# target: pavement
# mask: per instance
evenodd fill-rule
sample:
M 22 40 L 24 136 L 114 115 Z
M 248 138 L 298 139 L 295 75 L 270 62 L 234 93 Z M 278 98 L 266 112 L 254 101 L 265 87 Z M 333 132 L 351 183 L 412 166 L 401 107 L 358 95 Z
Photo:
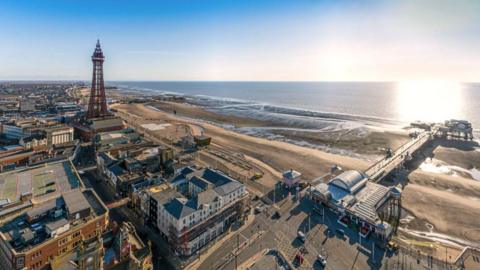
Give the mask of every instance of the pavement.
M 323 215 L 312 211 L 313 204 L 309 200 L 291 195 L 289 196 L 282 196 L 275 206 L 270 206 L 265 212 L 258 214 L 255 221 L 242 231 L 242 237 L 248 238 L 255 237 L 255 231 L 266 231 L 259 239 L 242 249 L 239 253 L 235 253 L 236 245 L 235 241 L 226 242 L 221 248 L 211 254 L 198 268 L 202 270 L 236 269 L 236 265 L 250 265 L 253 269 L 282 269 L 273 263 L 273 259 L 257 255 L 266 250 L 278 250 L 286 260 L 299 269 L 324 269 L 317 260 L 318 253 L 327 258 L 327 264 L 325 269 L 425 269 L 428 263 L 424 260 L 417 261 L 416 251 L 401 251 L 396 254 L 389 254 L 379 244 L 379 240 L 372 236 L 361 238 L 357 231 L 345 227 L 337 222 L 337 215 L 326 208 L 323 210 Z M 294 265 L 295 257 L 302 250 L 305 259 L 302 265 Z M 303 244 L 297 236 L 299 230 L 306 234 L 306 240 Z M 274 211 L 279 211 L 281 216 L 278 220 L 272 218 Z M 428 269 L 447 269 L 438 264 Z M 345 234 L 337 233 L 337 229 L 343 229 Z M 233 253 L 237 256 L 237 263 L 232 259 Z M 261 266 L 258 268 L 257 263 Z

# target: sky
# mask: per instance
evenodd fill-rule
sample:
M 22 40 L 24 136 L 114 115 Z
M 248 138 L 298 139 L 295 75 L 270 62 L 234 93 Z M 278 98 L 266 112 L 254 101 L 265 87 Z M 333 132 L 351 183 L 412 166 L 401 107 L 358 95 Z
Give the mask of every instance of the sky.
M 105 56 L 105 80 L 214 80 L 255 81 L 381 81 L 446 80 L 466 82 L 479 82 L 480 75 L 480 1 L 444 0 L 363 1 L 269 0 L 258 1 L 186 0 L 169 1 L 83 0 L 55 1 L 51 0 L 1 0 L 0 5 L 0 80 L 89 80 L 91 76 L 91 58 L 97 38 L 100 39 Z

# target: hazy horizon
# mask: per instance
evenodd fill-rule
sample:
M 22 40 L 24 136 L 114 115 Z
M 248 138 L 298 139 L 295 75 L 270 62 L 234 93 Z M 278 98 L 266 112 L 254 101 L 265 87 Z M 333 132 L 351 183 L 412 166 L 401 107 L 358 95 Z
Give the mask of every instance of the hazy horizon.
M 480 43 L 480 2 L 468 1 L 346 1 L 208 1 L 195 2 L 185 1 L 88 1 L 59 3 L 55 1 L 7 1 L 0 2 L 0 35 L 3 41 L 0 45 L 0 79 L 9 81 L 22 80 L 79 80 L 88 81 L 91 76 L 91 55 L 98 37 L 101 41 L 105 57 L 105 80 L 110 81 L 296 81 L 351 82 L 450 81 L 476 83 L 480 75 L 478 47 Z

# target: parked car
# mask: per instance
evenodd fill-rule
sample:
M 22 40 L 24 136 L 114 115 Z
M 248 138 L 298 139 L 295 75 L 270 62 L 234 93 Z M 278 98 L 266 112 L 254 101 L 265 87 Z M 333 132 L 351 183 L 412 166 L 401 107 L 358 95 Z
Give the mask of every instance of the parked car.
M 300 241 L 305 242 L 306 240 L 305 234 L 301 231 L 298 231 L 297 235 Z
M 264 205 L 260 206 L 255 207 L 255 213 L 258 214 L 263 212 L 266 208 L 266 206 Z
M 320 254 L 318 254 L 317 259 L 320 264 L 324 267 L 326 266 L 327 262 L 326 258 Z

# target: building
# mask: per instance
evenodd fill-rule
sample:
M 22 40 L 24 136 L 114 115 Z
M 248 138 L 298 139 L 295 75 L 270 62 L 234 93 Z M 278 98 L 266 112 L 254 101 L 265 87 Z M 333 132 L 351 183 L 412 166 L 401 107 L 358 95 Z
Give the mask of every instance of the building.
M 36 205 L 26 214 L 20 214 L 2 226 L 0 230 L 0 264 L 8 269 L 43 269 L 75 251 L 82 242 L 97 238 L 106 230 L 108 223 L 108 210 L 99 197 L 91 190 L 74 189 L 63 193 L 57 197 Z
M 150 243 L 145 244 L 143 240 L 138 235 L 133 225 L 128 222 L 124 222 L 117 231 L 113 238 L 113 242 L 110 247 L 105 249 L 104 264 L 104 269 L 117 269 L 140 270 L 153 270 L 152 258 L 151 253 Z
M 3 183 L 0 187 L 0 198 L 10 199 L 10 204 L 4 205 L 0 211 L 0 221 L 8 217 L 14 216 L 19 212 L 34 206 L 24 217 L 33 222 L 37 217 L 48 213 L 57 206 L 51 199 L 55 198 L 68 191 L 74 189 L 81 187 L 81 182 L 76 170 L 71 162 L 63 160 L 57 162 L 22 168 L 6 172 L 0 174 L 0 182 Z M 49 201 L 51 203 L 38 204 L 45 201 Z
M 137 133 L 131 132 L 124 134 L 120 132 L 114 133 L 105 133 L 95 136 L 99 141 L 98 146 L 100 151 L 97 151 L 97 165 L 98 171 L 104 175 L 106 180 L 112 187 L 117 192 L 121 195 L 126 196 L 131 194 L 137 184 L 146 183 L 146 186 L 157 182 L 158 177 L 166 166 L 172 163 L 173 155 L 173 149 L 163 146 L 156 146 L 141 140 Z M 131 143 L 131 138 L 135 138 L 137 143 Z
M 30 99 L 24 99 L 19 102 L 19 108 L 21 112 L 31 112 L 35 111 L 35 101 Z
M 55 145 L 66 144 L 73 142 L 73 128 L 69 126 L 63 125 L 57 125 L 36 129 L 34 133 L 28 136 L 25 136 L 20 139 L 19 143 L 27 149 L 49 148 L 55 146 Z
M 153 270 L 151 247 L 149 243 L 146 244 L 138 235 L 134 227 L 131 223 L 125 222 L 118 227 L 115 223 L 104 233 L 100 236 L 90 239 L 81 242 L 76 250 L 56 261 L 49 267 L 53 270 Z
M 92 141 L 96 134 L 104 132 L 117 131 L 122 130 L 126 128 L 126 126 L 124 122 L 121 118 L 113 116 L 105 116 L 107 117 L 93 119 L 89 119 L 81 123 L 77 123 L 73 124 L 75 131 L 83 140 L 88 141 Z
M 462 250 L 462 251 L 455 260 L 454 262 L 454 266 L 458 268 L 455 269 L 461 269 L 470 270 L 479 269 L 480 267 L 480 249 L 468 246 Z
M 27 149 L 33 149 L 46 148 L 47 146 L 47 139 L 44 134 L 31 134 L 33 135 L 22 137 L 18 143 Z
M 396 187 L 387 187 L 371 182 L 365 174 L 359 171 L 352 170 L 344 172 L 330 180 L 328 183 L 320 183 L 310 188 L 310 197 L 313 201 L 327 206 L 335 212 L 339 214 L 338 222 L 345 226 L 353 223 L 360 227 L 360 234 L 365 237 L 371 232 L 377 234 L 380 238 L 389 239 L 395 231 L 399 221 L 401 208 L 400 203 L 401 190 Z
M 17 120 L 15 119 L 6 123 L 2 123 L 2 129 L 1 129 L 3 136 L 4 136 L 8 139 L 20 139 L 24 136 L 32 135 L 31 134 L 31 130 L 41 125 L 37 119 L 30 118 L 32 119 L 21 119 Z
M 57 125 L 59 126 L 46 127 L 44 130 L 45 136 L 47 140 L 47 144 L 49 147 L 60 144 L 64 144 L 72 142 L 74 139 L 74 131 L 73 127 L 68 126 L 64 125 Z
M 301 180 L 301 178 L 302 174 L 299 172 L 292 169 L 291 169 L 287 171 L 286 171 L 282 174 L 283 178 L 283 184 L 287 187 L 292 187 L 297 185 Z
M 198 136 L 194 136 L 194 141 L 197 147 L 205 147 L 209 145 L 210 145 L 211 141 L 211 137 L 209 137 L 204 135 L 200 135 Z
M 162 236 L 166 238 L 174 250 L 180 255 L 188 257 L 226 231 L 233 222 L 243 221 L 245 208 L 248 203 L 248 193 L 244 185 L 238 181 L 231 178 L 220 171 L 209 169 L 203 169 L 187 174 L 186 193 L 180 193 L 171 184 L 164 184 L 158 190 L 150 189 L 148 213 L 150 223 L 160 231 Z
M 34 154 L 33 150 L 26 149 L 20 145 L 10 145 L 8 146 L 0 146 L 0 172 L 6 171 L 14 169 L 18 166 L 22 166 L 28 164 L 30 159 Z
M 134 129 L 128 128 L 123 129 L 115 131 L 105 132 L 99 133 L 95 135 L 93 141 L 95 148 L 97 152 L 114 152 L 111 154 L 116 154 L 115 147 L 121 150 L 125 150 L 125 146 L 131 144 L 135 144 L 138 148 L 138 144 L 144 140 Z

